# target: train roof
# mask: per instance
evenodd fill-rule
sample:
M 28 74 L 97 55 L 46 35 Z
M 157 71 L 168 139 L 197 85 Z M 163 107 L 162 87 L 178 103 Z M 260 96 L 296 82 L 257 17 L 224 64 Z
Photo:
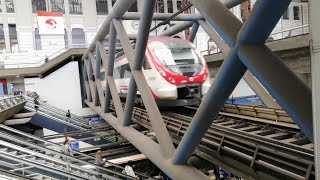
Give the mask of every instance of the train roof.
M 173 37 L 165 36 L 163 37 L 157 37 L 149 38 L 148 43 L 149 45 L 149 43 L 158 41 L 159 42 L 170 40 L 177 40 L 191 43 L 192 44 L 190 41 L 184 39 Z M 119 51 L 115 56 L 115 60 L 116 59 L 124 55 L 125 54 L 123 50 Z M 132 46 L 135 50 L 135 47 L 136 43 L 132 44 Z

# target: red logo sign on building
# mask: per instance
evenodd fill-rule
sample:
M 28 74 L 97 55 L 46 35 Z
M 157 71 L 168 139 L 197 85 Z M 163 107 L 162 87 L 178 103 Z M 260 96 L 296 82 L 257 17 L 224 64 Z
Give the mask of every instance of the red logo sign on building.
M 38 20 L 39 34 L 60 34 L 60 35 L 64 34 L 64 24 L 63 13 L 59 12 L 39 12 L 37 13 L 38 17 Z

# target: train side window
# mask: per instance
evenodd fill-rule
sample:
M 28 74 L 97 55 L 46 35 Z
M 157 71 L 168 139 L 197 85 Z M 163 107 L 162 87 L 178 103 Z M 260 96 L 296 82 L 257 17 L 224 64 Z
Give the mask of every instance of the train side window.
M 124 66 L 123 64 L 124 72 L 124 78 L 130 78 L 131 76 L 131 70 L 129 64 L 125 64 Z
M 122 67 L 116 67 L 115 69 L 114 67 L 113 74 L 114 79 L 120 79 L 120 68 Z
M 138 7 L 137 2 L 133 3 L 132 5 L 128 10 L 128 12 L 138 12 Z
M 151 69 L 151 67 L 146 57 L 144 59 L 143 68 L 146 70 Z
M 119 69 L 120 79 L 124 78 L 125 70 L 124 66 L 123 65 L 119 67 Z
M 101 80 L 105 80 L 105 71 L 100 73 L 100 78 Z
M 129 66 L 129 64 L 125 64 L 119 67 L 120 71 L 120 76 L 121 80 L 123 78 L 129 78 L 131 75 L 131 70 Z

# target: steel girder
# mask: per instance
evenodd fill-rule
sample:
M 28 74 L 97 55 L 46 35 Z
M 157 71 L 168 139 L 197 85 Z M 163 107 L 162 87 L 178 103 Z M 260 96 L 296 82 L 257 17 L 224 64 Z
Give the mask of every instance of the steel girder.
M 289 5 L 290 0 L 279 1 L 273 0 L 261 0 L 256 3 L 249 17 L 242 27 L 241 23 L 223 4 L 216 0 L 212 1 L 200 0 L 190 0 L 225 42 L 231 49 L 228 56 L 219 70 L 214 82 L 210 88 L 180 144 L 176 151 L 173 161 L 176 164 L 185 164 L 200 141 L 209 126 L 217 115 L 224 103 L 248 68 L 253 74 L 266 88 L 270 93 L 295 121 L 308 138 L 313 141 L 311 102 L 311 90 L 292 72 L 264 45 L 266 40 L 282 15 Z M 211 7 L 216 7 L 215 11 L 212 11 Z
M 146 45 L 151 24 L 155 0 L 149 0 L 144 2 L 144 6 L 142 14 L 145 18 L 140 21 L 139 32 L 137 39 L 136 49 L 140 49 L 135 52 L 131 46 L 129 38 L 121 22 L 116 18 L 120 16 L 120 10 L 123 14 L 131 5 L 133 1 L 128 0 L 124 6 L 125 1 L 117 1 L 112 12 L 118 12 L 117 16 L 111 13 L 106 19 L 106 22 L 99 31 L 95 39 L 83 58 L 86 70 L 85 83 L 92 96 L 92 101 L 88 98 L 86 102 L 89 106 L 103 117 L 119 132 L 151 160 L 171 177 L 175 179 L 208 179 L 205 175 L 198 170 L 187 165 L 173 165 L 169 159 L 173 156 L 175 150 L 172 141 L 166 128 L 158 108 L 153 98 L 141 69 L 145 52 Z M 134 97 L 136 92 L 134 85 L 139 88 L 143 100 L 147 107 L 148 112 L 152 119 L 153 129 L 156 133 L 159 145 L 133 128 L 129 126 L 131 118 L 124 118 L 124 112 L 130 113 L 130 109 L 134 104 L 127 104 L 126 111 L 123 110 L 120 99 L 115 84 L 112 71 L 113 67 L 114 56 L 112 38 L 114 41 L 117 34 L 118 34 L 129 62 L 134 80 L 131 84 L 131 95 Z M 106 78 L 107 86 L 106 91 L 110 91 L 111 96 L 106 92 L 105 96 L 102 92 L 100 76 L 100 69 L 95 61 L 100 61 L 102 58 L 103 67 L 106 68 Z M 109 33 L 109 28 L 111 28 L 110 34 L 111 42 L 111 48 L 109 48 L 109 60 L 100 41 Z M 116 113 L 116 117 L 111 113 L 104 113 L 108 111 L 107 98 L 112 100 L 115 106 Z M 128 98 L 127 102 L 134 101 L 135 98 Z M 96 49 L 96 58 L 93 54 L 94 49 Z M 121 9 L 119 4 L 122 4 Z
M 207 29 L 214 29 L 213 40 L 222 49 L 229 53 L 218 74 L 215 81 L 208 92 L 180 144 L 177 150 L 175 150 L 171 139 L 142 72 L 141 68 L 152 17 L 154 0 L 145 1 L 141 19 L 137 38 L 136 51 L 131 46 L 129 37 L 119 19 L 129 17 L 123 16 L 126 10 L 133 4 L 134 0 L 117 1 L 114 7 L 83 57 L 85 67 L 84 76 L 87 98 L 86 103 L 112 126 L 161 169 L 173 179 L 206 179 L 207 177 L 199 171 L 185 164 L 191 154 L 199 143 L 203 135 L 242 76 L 248 68 L 287 111 L 304 131 L 306 135 L 310 138 L 308 122 L 302 120 L 308 116 L 308 111 L 304 115 L 296 106 L 302 99 L 292 102 L 289 97 L 283 94 L 286 88 L 278 85 L 280 81 L 292 89 L 294 83 L 298 84 L 300 90 L 294 90 L 295 97 L 302 94 L 308 97 L 309 90 L 302 86 L 300 81 L 281 63 L 275 63 L 279 60 L 264 46 L 264 42 L 291 1 L 262 0 L 258 1 L 251 15 L 243 25 L 228 9 L 244 1 L 245 0 L 226 0 L 222 3 L 217 0 L 191 0 L 196 8 L 200 11 L 201 15 L 179 16 L 178 20 L 191 20 L 196 22 L 185 22 L 174 26 L 159 35 L 165 35 L 170 36 L 192 26 L 191 41 L 198 29 L 198 22 L 209 34 L 213 32 Z M 115 52 L 112 48 L 118 35 L 132 70 L 129 94 L 125 109 L 122 108 L 120 98 L 115 85 L 112 72 Z M 137 89 L 139 90 L 148 113 L 151 119 L 152 127 L 157 136 L 158 144 L 140 133 L 130 126 L 132 109 Z M 99 63 L 95 62 L 102 60 L 102 66 L 106 69 L 106 94 L 102 94 Z M 276 64 L 282 72 L 275 72 L 278 78 L 283 75 L 286 77 L 276 81 L 266 67 L 272 63 Z M 108 56 L 101 42 L 110 31 L 110 44 Z M 117 114 L 109 113 L 109 103 L 112 99 Z M 266 55 L 271 63 L 266 62 L 266 58 L 260 58 L 258 62 L 256 57 L 261 54 Z M 284 82 L 287 77 L 293 78 L 293 82 Z M 155 15 L 156 18 L 162 18 L 169 15 Z M 132 19 L 137 18 L 138 14 L 132 14 Z M 305 108 L 310 107 L 307 101 Z M 257 52 L 250 52 L 253 48 Z M 96 49 L 96 56 L 92 53 Z M 261 64 L 266 66 L 262 68 Z
M 250 71 L 246 71 L 246 72 L 243 77 L 244 79 L 252 89 L 260 98 L 264 104 L 268 107 L 273 108 L 279 108 L 279 106 L 275 101 L 260 83 L 252 74 Z M 205 30 L 207 33 L 214 41 L 220 49 L 223 55 L 226 56 L 229 54 L 231 47 L 230 47 L 222 40 L 217 32 L 206 22 L 202 20 L 200 20 L 198 21 Z

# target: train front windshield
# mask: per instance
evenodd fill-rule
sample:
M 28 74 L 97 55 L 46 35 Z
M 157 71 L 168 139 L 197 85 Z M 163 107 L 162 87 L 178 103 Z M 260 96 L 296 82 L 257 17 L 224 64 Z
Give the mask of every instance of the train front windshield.
M 152 50 L 160 63 L 165 66 L 171 71 L 177 74 L 190 77 L 199 74 L 201 70 L 203 65 L 201 60 L 195 51 L 194 47 L 190 44 L 185 41 L 179 40 L 164 40 L 162 41 L 153 43 L 152 47 Z
M 157 48 L 154 48 L 154 53 L 159 61 L 161 63 L 166 66 L 186 65 L 195 64 L 202 64 L 200 59 L 196 53 L 193 47 L 187 43 L 179 40 L 177 41 L 167 40 L 169 41 L 165 41 L 157 42 Z

